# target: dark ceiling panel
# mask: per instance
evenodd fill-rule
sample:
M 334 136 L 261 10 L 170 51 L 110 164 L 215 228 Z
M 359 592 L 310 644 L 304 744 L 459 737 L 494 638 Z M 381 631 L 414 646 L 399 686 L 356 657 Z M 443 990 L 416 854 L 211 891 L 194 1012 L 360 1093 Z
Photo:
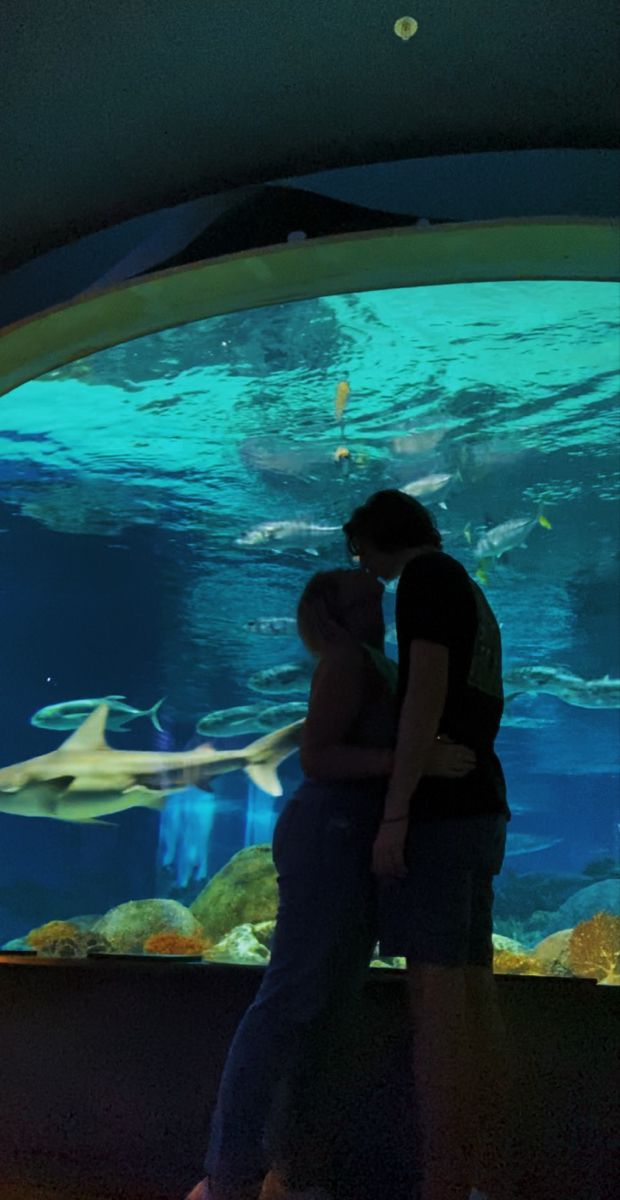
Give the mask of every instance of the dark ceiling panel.
M 53 247 L 132 216 L 220 190 L 333 167 L 423 155 L 555 146 L 606 147 L 618 145 L 618 6 L 615 0 L 471 0 L 408 0 L 406 7 L 419 23 L 418 35 L 405 45 L 392 30 L 402 6 L 399 0 L 88 0 L 0 0 L 0 74 L 3 103 L 0 152 L 1 255 L 9 267 Z

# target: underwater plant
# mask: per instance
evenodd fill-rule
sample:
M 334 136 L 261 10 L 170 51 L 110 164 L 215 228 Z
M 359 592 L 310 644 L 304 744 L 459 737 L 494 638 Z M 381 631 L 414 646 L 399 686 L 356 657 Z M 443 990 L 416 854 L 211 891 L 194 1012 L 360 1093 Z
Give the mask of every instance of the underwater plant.
M 146 954 L 175 955 L 191 955 L 202 954 L 212 944 L 209 940 L 198 936 L 184 935 L 168 931 L 161 931 L 151 935 L 146 939 L 143 949 Z
M 568 958 L 571 969 L 578 975 L 597 979 L 599 983 L 620 985 L 620 917 L 607 912 L 601 911 L 588 920 L 582 922 L 574 928 L 568 945 Z
M 525 975 L 535 975 L 540 976 L 548 974 L 543 964 L 532 955 L 526 954 L 517 954 L 507 950 L 500 950 L 494 952 L 493 963 L 493 970 L 495 974 Z

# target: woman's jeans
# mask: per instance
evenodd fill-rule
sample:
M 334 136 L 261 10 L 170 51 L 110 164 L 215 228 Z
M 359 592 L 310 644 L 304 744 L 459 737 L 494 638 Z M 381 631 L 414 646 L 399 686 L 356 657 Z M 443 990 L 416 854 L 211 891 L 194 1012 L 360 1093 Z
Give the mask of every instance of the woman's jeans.
M 377 938 L 375 886 L 370 871 L 370 856 L 383 802 L 386 781 L 368 780 L 352 783 L 304 782 L 285 807 L 274 832 L 273 854 L 279 880 L 279 907 L 270 960 L 257 995 L 241 1021 L 231 1044 L 221 1081 L 205 1162 L 206 1173 L 224 1186 L 260 1181 L 266 1171 L 264 1136 L 270 1111 L 279 1086 L 295 1065 L 304 1045 L 304 1035 L 317 1017 L 351 1001 L 360 993 Z

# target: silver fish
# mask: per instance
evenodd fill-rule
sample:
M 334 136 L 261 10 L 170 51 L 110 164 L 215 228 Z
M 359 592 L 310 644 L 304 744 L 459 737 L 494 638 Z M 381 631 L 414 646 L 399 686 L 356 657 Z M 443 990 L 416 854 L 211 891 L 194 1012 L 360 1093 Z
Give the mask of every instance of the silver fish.
M 265 706 L 264 704 L 257 704 L 229 708 L 222 710 L 215 710 L 202 717 L 196 725 L 196 732 L 204 736 L 221 737 L 233 737 L 243 734 L 256 733 L 263 729 L 260 720 L 260 716 Z
M 300 720 L 304 721 L 307 714 L 307 704 L 303 702 L 290 701 L 287 703 L 275 705 L 263 709 L 259 718 L 261 730 L 270 731 L 276 730 L 284 725 Z
M 504 554 L 517 547 L 523 547 L 528 536 L 538 524 L 547 529 L 551 529 L 550 522 L 540 513 L 533 518 L 515 518 L 494 527 L 481 536 L 477 543 L 474 551 L 478 559 L 499 558 Z
M 296 636 L 297 632 L 297 623 L 294 618 L 282 617 L 273 617 L 271 618 L 256 618 L 246 622 L 245 628 L 255 634 L 281 636 Z
M 266 669 L 255 673 L 249 678 L 248 683 L 252 690 L 267 693 L 304 693 L 308 691 L 313 669 L 307 662 L 301 662 L 284 664 Z
M 162 808 L 168 796 L 193 784 L 203 785 L 210 778 L 242 769 L 258 787 L 274 796 L 283 794 L 277 771 L 278 765 L 298 748 L 303 722 L 298 722 L 263 737 L 240 749 L 222 752 L 205 745 L 184 752 L 146 751 L 124 751 L 111 748 L 105 741 L 105 730 L 108 713 L 107 705 L 100 705 L 60 747 L 53 751 L 0 769 L 0 812 L 30 817 L 45 817 L 74 822 L 95 822 L 101 817 L 134 807 Z
M 124 702 L 126 698 L 121 695 L 109 695 L 104 697 L 61 702 L 40 708 L 30 719 L 30 724 L 38 728 L 61 731 L 77 729 L 96 708 L 106 704 L 108 710 L 107 729 L 125 732 L 128 722 L 142 716 L 150 717 L 153 725 L 158 731 L 163 732 L 158 717 L 158 712 L 166 697 L 162 698 L 149 709 L 139 710 Z
M 286 546 L 302 549 L 306 549 L 309 543 L 323 543 L 333 540 L 335 536 L 342 537 L 342 527 L 338 525 L 321 525 L 299 521 L 274 521 L 261 523 L 235 539 L 235 544 L 242 547 L 257 546 L 267 546 L 275 543 L 279 546 Z
M 594 709 L 620 709 L 620 679 L 613 679 L 607 675 L 599 679 L 585 680 L 560 667 L 535 665 L 513 668 L 504 675 L 505 690 L 512 695 L 527 693 L 535 695 L 543 693 L 552 695 L 573 706 Z
M 445 489 L 455 477 L 453 474 L 443 473 L 438 473 L 423 477 L 401 487 L 399 490 L 404 493 L 419 499 L 433 495 Z

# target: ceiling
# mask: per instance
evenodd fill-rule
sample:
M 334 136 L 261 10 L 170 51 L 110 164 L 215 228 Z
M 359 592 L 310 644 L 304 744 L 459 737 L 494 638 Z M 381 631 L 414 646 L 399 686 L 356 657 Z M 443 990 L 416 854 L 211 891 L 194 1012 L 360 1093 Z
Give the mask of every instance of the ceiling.
M 329 168 L 432 155 L 556 147 L 614 147 L 620 144 L 618 0 L 518 0 L 305 0 L 64 0 L 0 0 L 0 77 L 2 84 L 0 131 L 0 256 L 5 269 L 125 219 L 208 194 Z M 406 43 L 394 36 L 394 21 L 407 13 L 419 21 L 418 34 Z

